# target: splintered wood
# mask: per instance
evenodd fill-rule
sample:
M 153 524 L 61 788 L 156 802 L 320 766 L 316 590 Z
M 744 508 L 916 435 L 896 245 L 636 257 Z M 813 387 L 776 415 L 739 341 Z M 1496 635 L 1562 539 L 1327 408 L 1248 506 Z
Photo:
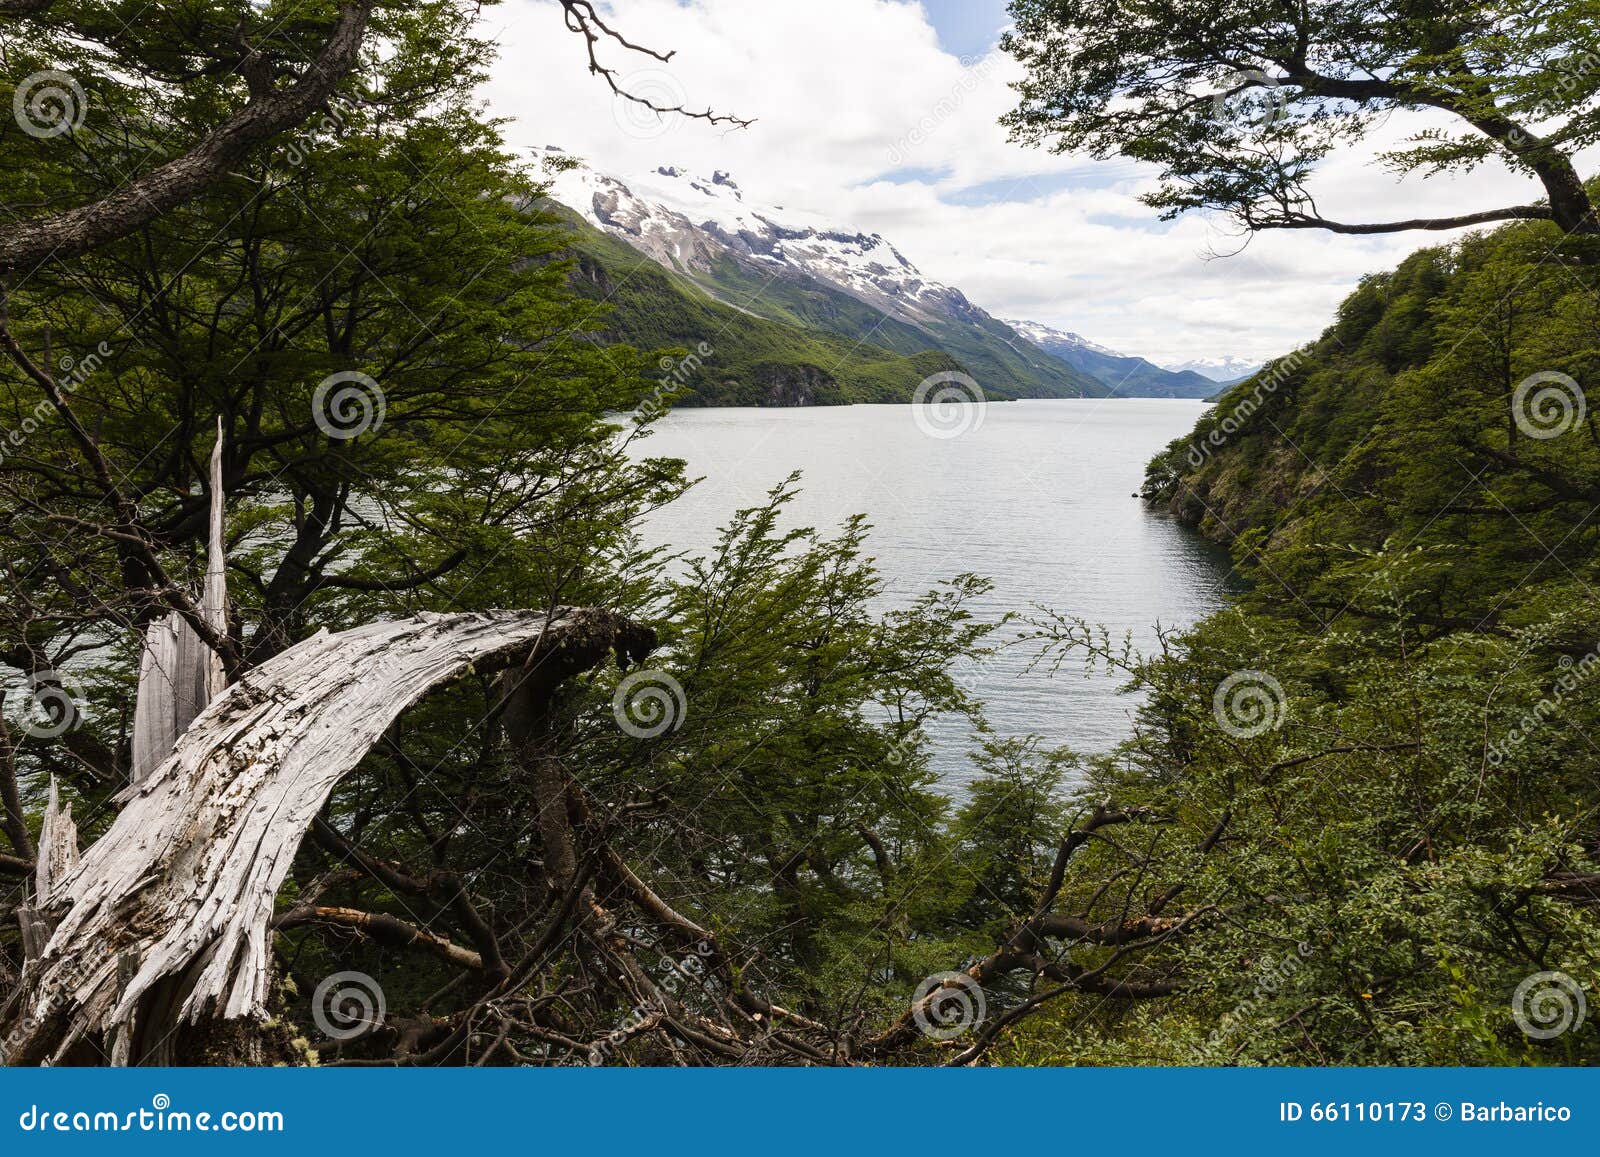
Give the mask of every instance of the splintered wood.
M 438 685 L 473 670 L 488 671 L 529 663 L 539 677 L 563 678 L 599 663 L 614 649 L 636 650 L 641 629 L 606 611 L 562 609 L 554 613 L 519 611 L 423 616 L 309 638 L 223 691 L 191 725 L 170 757 L 118 797 L 124 808 L 108 832 L 39 900 L 43 916 L 56 924 L 38 958 L 29 962 L 5 1029 L 6 1060 L 14 1064 L 59 1062 L 77 1042 L 91 1042 L 114 1062 L 152 1056 L 152 1036 L 206 1018 L 265 1018 L 269 983 L 270 922 L 276 897 L 304 834 L 340 779 L 358 764 L 403 710 Z

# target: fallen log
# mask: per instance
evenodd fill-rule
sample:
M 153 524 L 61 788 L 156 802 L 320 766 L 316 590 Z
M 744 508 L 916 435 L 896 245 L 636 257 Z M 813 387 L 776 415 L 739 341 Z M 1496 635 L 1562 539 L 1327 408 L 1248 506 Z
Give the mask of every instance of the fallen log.
M 5 1063 L 16 1065 L 69 1063 L 170 1063 L 187 1055 L 184 1038 L 226 1025 L 226 1033 L 265 1022 L 270 981 L 270 925 L 276 898 L 302 838 L 341 778 L 356 766 L 403 711 L 435 687 L 463 674 L 521 668 L 535 684 L 548 688 L 617 654 L 619 663 L 642 658 L 654 644 L 653 633 L 609 611 L 562 608 L 553 613 L 515 611 L 423 616 L 315 636 L 286 651 L 231 686 L 198 716 L 167 760 L 118 798 L 124 807 L 113 825 L 51 891 L 44 915 L 55 927 L 38 958 L 29 962 L 0 1031 Z

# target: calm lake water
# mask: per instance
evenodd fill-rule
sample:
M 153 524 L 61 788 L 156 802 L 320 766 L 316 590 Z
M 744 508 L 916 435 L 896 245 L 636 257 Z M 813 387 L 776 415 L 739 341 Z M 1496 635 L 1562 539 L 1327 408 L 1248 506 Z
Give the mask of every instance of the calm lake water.
M 1152 647 L 1155 627 L 1185 627 L 1219 606 L 1227 589 L 1227 557 L 1132 497 L 1153 454 L 1192 427 L 1205 405 L 1191 400 L 1115 400 L 1012 401 L 971 408 L 938 426 L 931 410 L 902 406 L 680 410 L 666 417 L 640 448 L 644 454 L 684 458 L 701 483 L 643 526 L 645 540 L 693 552 L 708 548 L 734 510 L 755 505 L 792 470 L 803 471 L 803 492 L 790 508 L 796 524 L 830 529 L 851 513 L 864 513 L 874 526 L 868 545 L 886 578 L 885 604 L 901 606 L 950 575 L 969 570 L 994 580 L 994 590 L 977 609 L 994 618 L 1040 603 L 1106 626 L 1116 638 L 1131 630 L 1137 647 Z M 988 705 L 991 722 L 1001 734 L 1039 733 L 1050 743 L 1089 753 L 1106 751 L 1130 735 L 1134 699 L 1118 691 L 1120 680 L 1101 673 L 1085 678 L 1076 666 L 1055 675 L 1025 671 L 1033 651 L 1015 646 L 963 676 Z M 939 773 L 956 790 L 972 775 L 966 726 L 948 723 L 932 729 Z

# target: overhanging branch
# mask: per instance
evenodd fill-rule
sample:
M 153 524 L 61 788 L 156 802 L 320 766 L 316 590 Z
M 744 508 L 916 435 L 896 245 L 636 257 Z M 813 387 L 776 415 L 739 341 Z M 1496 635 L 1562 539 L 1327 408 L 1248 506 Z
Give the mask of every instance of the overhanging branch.
M 52 258 L 72 258 L 130 233 L 204 191 L 258 145 L 295 126 L 323 104 L 358 61 L 373 8 L 373 0 L 343 4 L 323 50 L 294 83 L 282 89 L 254 94 L 246 105 L 224 121 L 189 153 L 135 178 L 112 193 L 93 203 L 44 217 L 23 221 L 0 231 L 0 270 L 16 270 Z M 11 0 L 0 12 L 21 13 L 41 10 L 44 6 Z

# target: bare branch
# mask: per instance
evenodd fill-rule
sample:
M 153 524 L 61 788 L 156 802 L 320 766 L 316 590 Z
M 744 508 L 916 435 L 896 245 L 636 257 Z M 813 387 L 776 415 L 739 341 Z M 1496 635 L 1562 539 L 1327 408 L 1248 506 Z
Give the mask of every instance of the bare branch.
M 731 124 L 737 128 L 746 128 L 755 123 L 754 119 L 745 119 L 729 114 L 716 114 L 708 107 L 702 111 L 693 111 L 682 105 L 662 105 L 649 98 L 629 91 L 618 81 L 616 70 L 600 63 L 595 47 L 604 35 L 624 48 L 663 62 L 669 62 L 675 51 L 661 52 L 631 42 L 604 22 L 598 15 L 589 0 L 561 0 L 568 29 L 585 37 L 590 72 L 603 78 L 614 95 L 649 109 L 660 115 L 678 114 L 690 118 L 704 120 L 711 124 Z

